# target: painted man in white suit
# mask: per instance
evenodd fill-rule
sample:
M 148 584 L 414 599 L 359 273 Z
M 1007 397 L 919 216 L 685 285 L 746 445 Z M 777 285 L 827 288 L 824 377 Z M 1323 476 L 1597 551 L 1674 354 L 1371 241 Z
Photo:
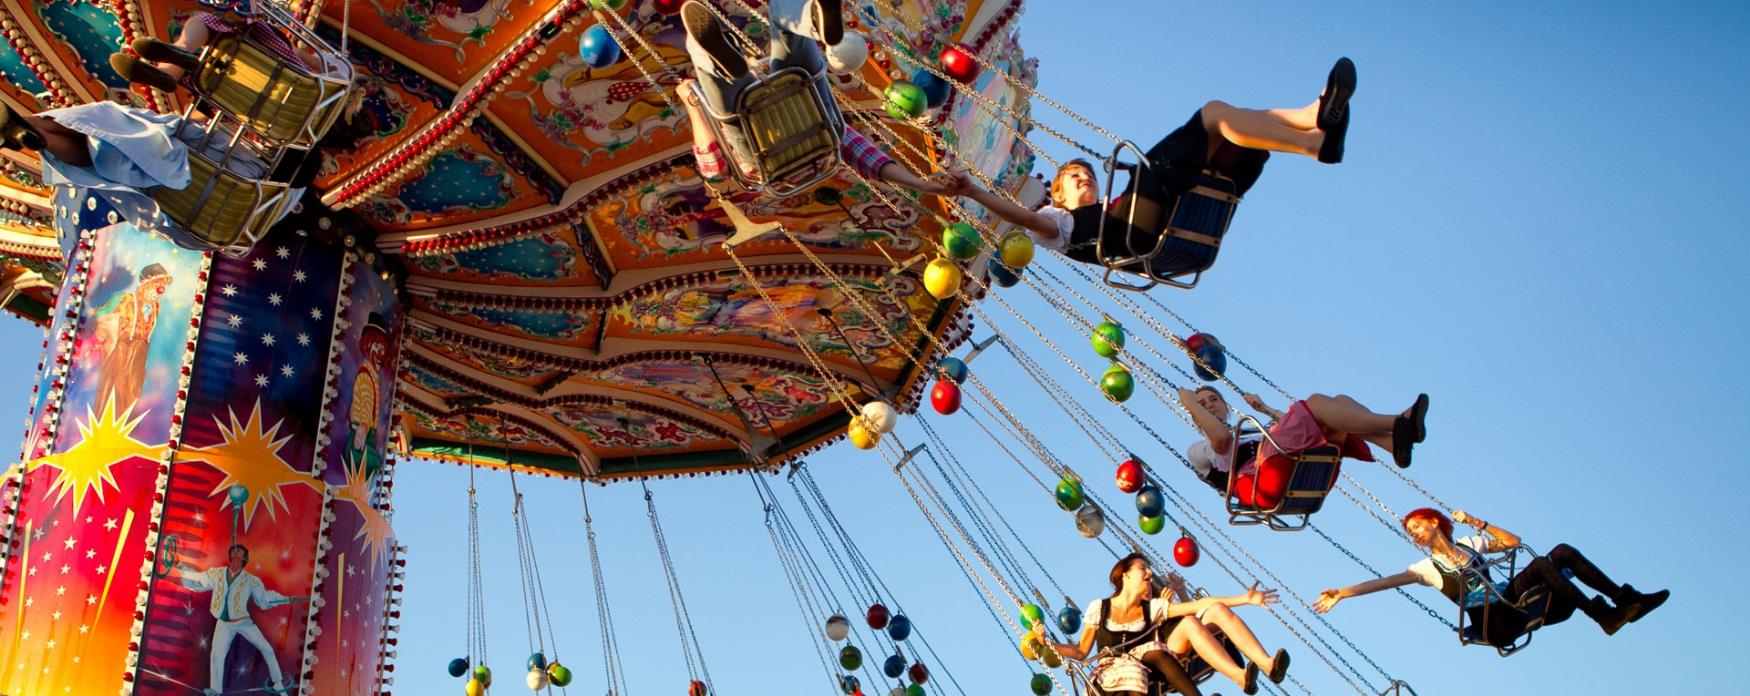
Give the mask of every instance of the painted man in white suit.
M 209 658 L 210 677 L 205 696 L 218 696 L 225 691 L 224 663 L 235 638 L 241 637 L 257 649 L 267 666 L 272 680 L 268 688 L 271 693 L 283 693 L 285 687 L 278 660 L 271 646 L 253 621 L 249 612 L 250 602 L 263 609 L 309 600 L 307 596 L 287 597 L 265 588 L 261 580 L 244 569 L 249 559 L 249 549 L 238 543 L 229 548 L 227 565 L 197 572 L 185 565 L 180 582 L 185 587 L 197 592 L 211 591 L 210 610 L 216 622 Z

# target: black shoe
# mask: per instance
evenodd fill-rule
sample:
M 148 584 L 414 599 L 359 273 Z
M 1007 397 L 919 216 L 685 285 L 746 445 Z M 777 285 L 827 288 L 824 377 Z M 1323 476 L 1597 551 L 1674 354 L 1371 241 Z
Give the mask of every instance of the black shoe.
M 1630 604 L 1639 606 L 1639 610 L 1629 620 L 1633 622 L 1657 609 L 1670 597 L 1670 590 L 1662 590 L 1651 593 L 1639 593 L 1631 585 L 1623 584 L 1613 601 L 1619 606 Z
M 1591 618 L 1596 621 L 1607 636 L 1613 635 L 1641 613 L 1641 605 L 1633 603 L 1622 604 L 1612 607 L 1601 597 L 1594 597 L 1591 602 L 1585 609 L 1585 613 Z
M 714 13 L 697 0 L 689 0 L 682 10 L 683 24 L 688 35 L 696 41 L 714 61 L 721 75 L 731 80 L 740 78 L 748 74 L 747 60 L 730 42 L 724 28 Z
M 1319 100 L 1320 104 L 1316 122 L 1317 128 L 1326 135 L 1320 149 L 1318 159 L 1324 163 L 1340 163 L 1343 159 L 1346 134 L 1350 123 L 1349 100 L 1355 90 L 1357 77 L 1354 64 L 1348 57 L 1339 58 L 1329 74 L 1326 87 Z
M 134 41 L 131 45 L 135 52 L 143 59 L 151 62 L 169 64 L 190 72 L 199 70 L 200 66 L 199 56 L 175 45 L 150 37 L 142 37 Z
M 1259 668 L 1255 663 L 1251 663 L 1246 666 L 1244 673 L 1244 682 L 1241 687 L 1244 693 L 1249 695 L 1258 693 L 1258 686 Z
M 1419 443 L 1424 441 L 1426 435 L 1425 420 L 1429 405 L 1429 396 L 1424 393 L 1419 395 L 1410 410 L 1409 417 L 1414 425 L 1414 442 Z
M 1394 422 L 1392 433 L 1392 455 L 1396 464 L 1399 468 L 1406 468 L 1410 466 L 1413 447 L 1416 441 L 1416 425 L 1409 417 L 1399 416 Z
M 6 149 L 35 151 L 43 149 L 46 144 L 42 136 L 7 105 L 0 102 L 0 146 Z
M 120 52 L 110 54 L 109 62 L 112 68 L 122 77 L 130 82 L 144 85 L 161 91 L 172 92 L 177 89 L 177 80 L 169 74 L 139 58 Z
M 1285 649 L 1279 649 L 1272 658 L 1272 667 L 1267 676 L 1272 683 L 1279 684 L 1285 679 L 1287 670 L 1291 659 Z
M 844 29 L 842 0 L 815 0 L 819 37 L 822 42 L 828 45 L 835 45 L 842 41 Z

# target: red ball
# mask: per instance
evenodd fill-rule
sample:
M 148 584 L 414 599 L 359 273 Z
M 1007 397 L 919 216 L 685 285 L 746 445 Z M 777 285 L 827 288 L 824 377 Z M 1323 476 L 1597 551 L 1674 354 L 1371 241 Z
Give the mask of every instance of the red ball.
M 1200 548 L 1193 538 L 1186 536 L 1179 539 L 1173 547 L 1173 556 L 1176 563 L 1183 567 L 1190 567 L 1195 565 L 1200 557 Z
M 961 394 L 959 386 L 951 380 L 938 380 L 931 392 L 931 404 L 937 412 L 944 415 L 952 415 L 959 410 L 961 403 Z
M 1206 342 L 1206 336 L 1201 333 L 1194 333 L 1185 339 L 1185 343 L 1188 349 L 1194 353 L 1202 349 Z
M 877 630 L 882 630 L 888 625 L 890 617 L 889 611 L 883 604 L 877 603 L 870 606 L 865 617 L 870 628 Z
M 671 15 L 678 13 L 681 7 L 684 3 L 684 0 L 654 0 L 653 7 L 662 14 Z
M 980 65 L 972 58 L 974 52 L 971 48 L 962 43 L 943 49 L 939 58 L 943 72 L 951 78 L 962 83 L 971 83 L 978 74 Z
M 921 684 L 926 683 L 929 677 L 929 673 L 926 667 L 920 662 L 914 662 L 908 669 L 908 674 L 911 680 L 917 684 Z
M 689 685 L 688 690 L 688 696 L 707 696 L 707 689 L 705 684 L 701 681 L 697 680 L 692 680 Z
M 1118 467 L 1116 473 L 1116 485 L 1123 493 L 1134 493 L 1140 489 L 1147 479 L 1140 463 L 1133 459 L 1122 462 Z

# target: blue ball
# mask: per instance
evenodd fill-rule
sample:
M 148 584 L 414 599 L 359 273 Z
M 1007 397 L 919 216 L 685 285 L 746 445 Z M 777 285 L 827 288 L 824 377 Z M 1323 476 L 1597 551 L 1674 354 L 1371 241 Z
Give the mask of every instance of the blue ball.
M 1000 287 L 1012 287 L 1019 284 L 1021 271 L 1017 269 L 1012 269 L 1005 265 L 996 257 L 992 256 L 987 263 L 988 274 L 990 281 Z
M 228 492 L 229 499 L 233 506 L 240 506 L 247 502 L 250 494 L 248 488 L 242 485 L 238 484 L 229 487 Z
M 1074 607 L 1066 607 L 1057 614 L 1057 623 L 1059 628 L 1064 634 L 1072 638 L 1080 631 L 1082 624 L 1082 613 Z
M 1220 344 L 1211 341 L 1206 343 L 1195 354 L 1201 362 L 1194 362 L 1194 370 L 1198 377 L 1206 381 L 1216 381 L 1225 372 L 1227 361 L 1224 350 Z M 1209 369 L 1205 369 L 1204 364 L 1209 365 Z
M 890 678 L 898 678 L 905 670 L 907 665 L 903 655 L 895 654 L 885 659 L 883 666 L 883 673 Z
M 956 383 L 963 384 L 968 377 L 969 369 L 963 361 L 954 357 L 943 357 L 937 364 L 938 371 Z
M 912 628 L 908 618 L 901 614 L 893 616 L 890 620 L 887 629 L 891 639 L 898 641 L 903 641 L 908 638 L 912 630 Z
M 1138 511 L 1144 517 L 1159 517 L 1163 515 L 1165 502 L 1163 494 L 1158 487 L 1151 485 L 1146 485 L 1136 493 L 1136 503 Z
M 455 658 L 448 663 L 447 670 L 450 676 L 459 678 L 468 672 L 469 666 L 468 660 L 464 658 Z
M 951 94 L 951 86 L 944 80 L 923 68 L 918 68 L 912 75 L 910 81 L 924 92 L 927 106 L 931 108 L 937 108 L 943 105 Z
M 547 666 L 547 660 L 541 652 L 535 652 L 530 655 L 526 663 L 527 669 L 531 671 L 536 670 L 545 670 Z
M 618 62 L 622 55 L 620 47 L 604 26 L 598 24 L 590 27 L 582 33 L 579 46 L 579 53 L 584 62 L 594 68 L 605 68 Z

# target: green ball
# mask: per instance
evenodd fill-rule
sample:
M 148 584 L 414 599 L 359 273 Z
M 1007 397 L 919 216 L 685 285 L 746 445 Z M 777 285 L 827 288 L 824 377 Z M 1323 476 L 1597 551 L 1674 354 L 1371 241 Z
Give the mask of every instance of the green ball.
M 1043 610 L 1036 604 L 1028 603 L 1021 606 L 1020 619 L 1024 629 L 1030 630 L 1034 625 L 1043 621 L 1044 615 Z
M 1070 476 L 1065 476 L 1056 487 L 1055 496 L 1057 503 L 1063 510 L 1072 512 L 1080 508 L 1084 501 L 1084 491 L 1080 480 Z
M 848 645 L 841 649 L 839 660 L 842 667 L 848 671 L 854 671 L 860 668 L 862 662 L 862 658 L 860 652 L 855 646 Z
M 570 669 L 558 663 L 553 663 L 547 667 L 547 672 L 549 679 L 554 686 L 563 687 L 569 686 L 573 680 L 574 676 Z
M 1030 688 L 1033 694 L 1037 696 L 1047 696 L 1052 691 L 1052 683 L 1049 677 L 1044 674 L 1034 674 L 1031 679 L 1030 684 Z
M 1145 534 L 1154 535 L 1160 533 L 1163 529 L 1165 524 L 1165 520 L 1164 516 L 1139 516 L 1139 527 Z
M 590 0 L 590 4 L 597 9 L 608 10 L 617 10 L 623 8 L 626 4 L 627 0 Z
M 977 255 L 982 244 L 982 239 L 973 227 L 965 223 L 953 223 L 946 228 L 943 233 L 943 245 L 947 254 L 954 258 L 964 260 L 973 258 Z
M 905 692 L 907 696 L 924 696 L 925 692 L 924 688 L 920 684 L 913 683 L 906 687 Z
M 885 110 L 894 118 L 908 121 L 922 115 L 927 107 L 927 97 L 922 89 L 907 81 L 896 81 L 884 90 Z
M 1100 384 L 1102 391 L 1115 401 L 1122 403 L 1133 395 L 1135 388 L 1135 380 L 1129 370 L 1120 364 L 1114 364 L 1103 374 Z
M 1123 349 L 1125 342 L 1125 333 L 1121 325 L 1108 319 L 1097 326 L 1090 338 L 1090 343 L 1096 353 L 1102 357 L 1113 358 Z
M 473 678 L 481 682 L 483 686 L 489 687 L 492 681 L 491 670 L 483 665 L 475 667 L 473 674 Z

